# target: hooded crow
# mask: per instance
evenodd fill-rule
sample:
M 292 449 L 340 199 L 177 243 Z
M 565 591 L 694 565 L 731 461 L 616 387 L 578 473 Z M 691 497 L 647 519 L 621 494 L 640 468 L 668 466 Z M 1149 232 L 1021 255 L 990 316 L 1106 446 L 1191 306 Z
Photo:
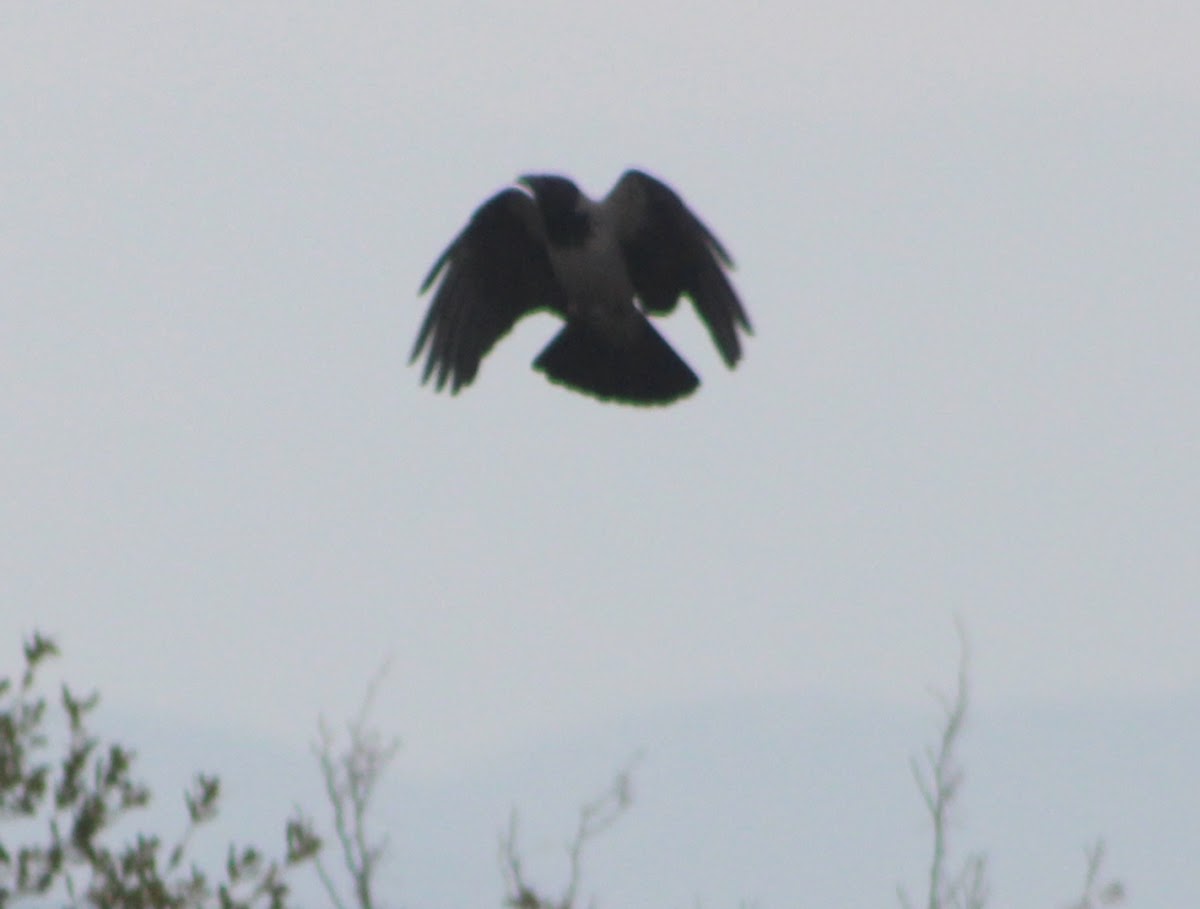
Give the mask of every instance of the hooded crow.
M 453 394 L 474 380 L 481 360 L 523 315 L 548 310 L 566 322 L 532 365 L 554 381 L 601 399 L 637 404 L 667 404 L 695 390 L 700 380 L 652 325 L 646 316 L 672 312 L 680 296 L 689 296 L 725 362 L 732 369 L 741 357 L 740 330 L 751 332 L 748 317 L 724 272 L 733 262 L 723 246 L 671 188 L 641 171 L 627 170 L 603 201 L 591 201 L 569 179 L 556 175 L 528 175 L 486 201 L 436 261 L 419 289 L 422 294 L 439 282 L 415 342 L 410 363 L 426 352 L 422 382 L 434 378 L 438 391 L 448 386 Z

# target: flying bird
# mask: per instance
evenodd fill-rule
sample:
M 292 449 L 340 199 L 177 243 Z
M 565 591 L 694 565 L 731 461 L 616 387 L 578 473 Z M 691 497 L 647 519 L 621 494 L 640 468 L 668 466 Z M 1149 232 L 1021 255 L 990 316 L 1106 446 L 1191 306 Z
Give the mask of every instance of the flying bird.
M 672 312 L 681 296 L 689 296 L 725 363 L 732 369 L 742 356 L 739 330 L 750 332 L 749 319 L 725 273 L 733 261 L 716 237 L 667 185 L 639 170 L 628 170 L 602 201 L 589 200 L 570 179 L 557 175 L 526 175 L 484 202 L 432 266 L 420 289 L 422 294 L 438 283 L 409 360 L 413 363 L 425 352 L 422 384 L 433 378 L 437 389 L 456 393 L 475 379 L 483 356 L 526 314 L 547 310 L 566 322 L 532 364 L 553 381 L 599 398 L 634 404 L 666 404 L 695 391 L 700 381 L 694 372 L 654 328 L 647 316 Z

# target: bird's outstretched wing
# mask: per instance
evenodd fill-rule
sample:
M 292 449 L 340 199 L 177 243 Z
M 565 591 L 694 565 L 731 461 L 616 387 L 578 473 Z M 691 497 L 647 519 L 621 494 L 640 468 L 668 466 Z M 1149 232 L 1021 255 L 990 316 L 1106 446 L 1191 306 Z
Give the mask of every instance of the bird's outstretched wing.
M 727 365 L 734 366 L 742 356 L 738 327 L 750 332 L 749 319 L 724 272 L 734 264 L 723 246 L 671 188 L 641 171 L 629 170 L 623 175 L 603 203 L 617 220 L 617 230 L 629 273 L 644 310 L 651 313 L 670 312 L 682 294 L 690 297 Z
M 439 391 L 448 384 L 453 394 L 475 378 L 482 357 L 523 316 L 541 308 L 563 311 L 562 291 L 554 275 L 547 250 L 544 228 L 534 199 L 514 187 L 498 193 L 478 208 L 470 221 L 436 261 L 420 288 L 423 294 L 442 276 L 415 342 L 410 363 L 427 350 L 422 382 L 428 381 L 436 373 L 435 384 Z

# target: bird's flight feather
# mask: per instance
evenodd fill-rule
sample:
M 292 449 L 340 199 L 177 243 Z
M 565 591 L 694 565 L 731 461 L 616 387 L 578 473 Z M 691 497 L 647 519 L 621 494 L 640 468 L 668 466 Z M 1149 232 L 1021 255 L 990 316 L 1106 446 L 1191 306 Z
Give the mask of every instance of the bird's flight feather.
M 630 274 L 644 309 L 651 313 L 671 312 L 682 294 L 690 297 L 727 365 L 733 367 L 742 356 L 737 326 L 749 332 L 751 327 L 746 313 L 725 275 L 724 267 L 732 267 L 732 259 L 717 238 L 687 207 L 675 192 L 660 181 L 640 171 L 630 170 L 623 175 L 605 201 L 616 209 L 620 239 Z
M 546 247 L 544 229 L 534 201 L 526 194 L 514 188 L 501 191 L 481 206 L 464 229 L 438 258 L 422 285 L 422 293 L 442 276 L 413 348 L 410 361 L 415 361 L 427 346 L 428 352 L 422 378 L 426 382 L 436 370 L 436 387 L 440 390 L 448 384 L 454 393 L 474 379 L 483 356 L 505 335 L 522 316 L 542 308 L 562 309 L 561 293 L 552 271 Z

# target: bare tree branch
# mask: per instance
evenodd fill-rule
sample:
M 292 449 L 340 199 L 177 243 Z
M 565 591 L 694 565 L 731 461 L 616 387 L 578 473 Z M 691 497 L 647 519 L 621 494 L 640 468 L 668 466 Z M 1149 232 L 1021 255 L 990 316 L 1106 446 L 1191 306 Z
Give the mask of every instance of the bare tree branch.
M 947 838 L 952 809 L 957 800 L 964 777 L 955 752 L 965 724 L 969 702 L 969 652 L 967 639 L 961 622 L 956 622 L 960 644 L 960 657 L 956 691 L 953 698 L 934 692 L 945 713 L 938 746 L 926 750 L 924 763 L 913 758 L 910 763 L 911 770 L 932 823 L 933 831 L 932 855 L 928 876 L 927 909 L 984 909 L 988 896 L 986 856 L 981 853 L 969 854 L 956 874 L 947 871 L 948 853 Z M 897 893 L 904 909 L 912 909 L 912 902 L 902 887 Z
M 379 781 L 400 747 L 399 739 L 383 740 L 379 732 L 370 725 L 370 712 L 388 667 L 385 663 L 372 680 L 356 717 L 346 724 L 348 743 L 344 751 L 337 753 L 336 737 L 323 718 L 319 723 L 319 738 L 312 748 L 319 763 L 333 816 L 335 834 L 341 848 L 343 865 L 351 880 L 354 894 L 353 905 L 361 909 L 375 909 L 372 881 L 386 851 L 388 840 L 386 836 L 373 841 L 368 834 L 367 814 Z M 316 862 L 318 875 L 335 909 L 346 909 L 347 901 L 342 898 L 333 877 L 318 855 Z
M 556 899 L 546 897 L 531 886 L 525 878 L 517 844 L 517 811 L 512 812 L 507 831 L 500 839 L 500 860 L 507 887 L 506 904 L 513 909 L 574 909 L 582 876 L 583 855 L 588 844 L 613 826 L 632 804 L 632 771 L 641 755 L 635 755 L 616 776 L 608 789 L 580 809 L 579 818 L 574 836 L 565 846 L 569 863 L 569 878 L 562 894 Z
M 1085 849 L 1087 864 L 1083 894 L 1079 900 L 1071 904 L 1070 909 L 1095 909 L 1102 906 L 1114 906 L 1123 902 L 1125 897 L 1124 885 L 1117 879 L 1111 880 L 1101 886 L 1101 872 L 1106 855 L 1106 844 L 1103 839 L 1099 839 Z

